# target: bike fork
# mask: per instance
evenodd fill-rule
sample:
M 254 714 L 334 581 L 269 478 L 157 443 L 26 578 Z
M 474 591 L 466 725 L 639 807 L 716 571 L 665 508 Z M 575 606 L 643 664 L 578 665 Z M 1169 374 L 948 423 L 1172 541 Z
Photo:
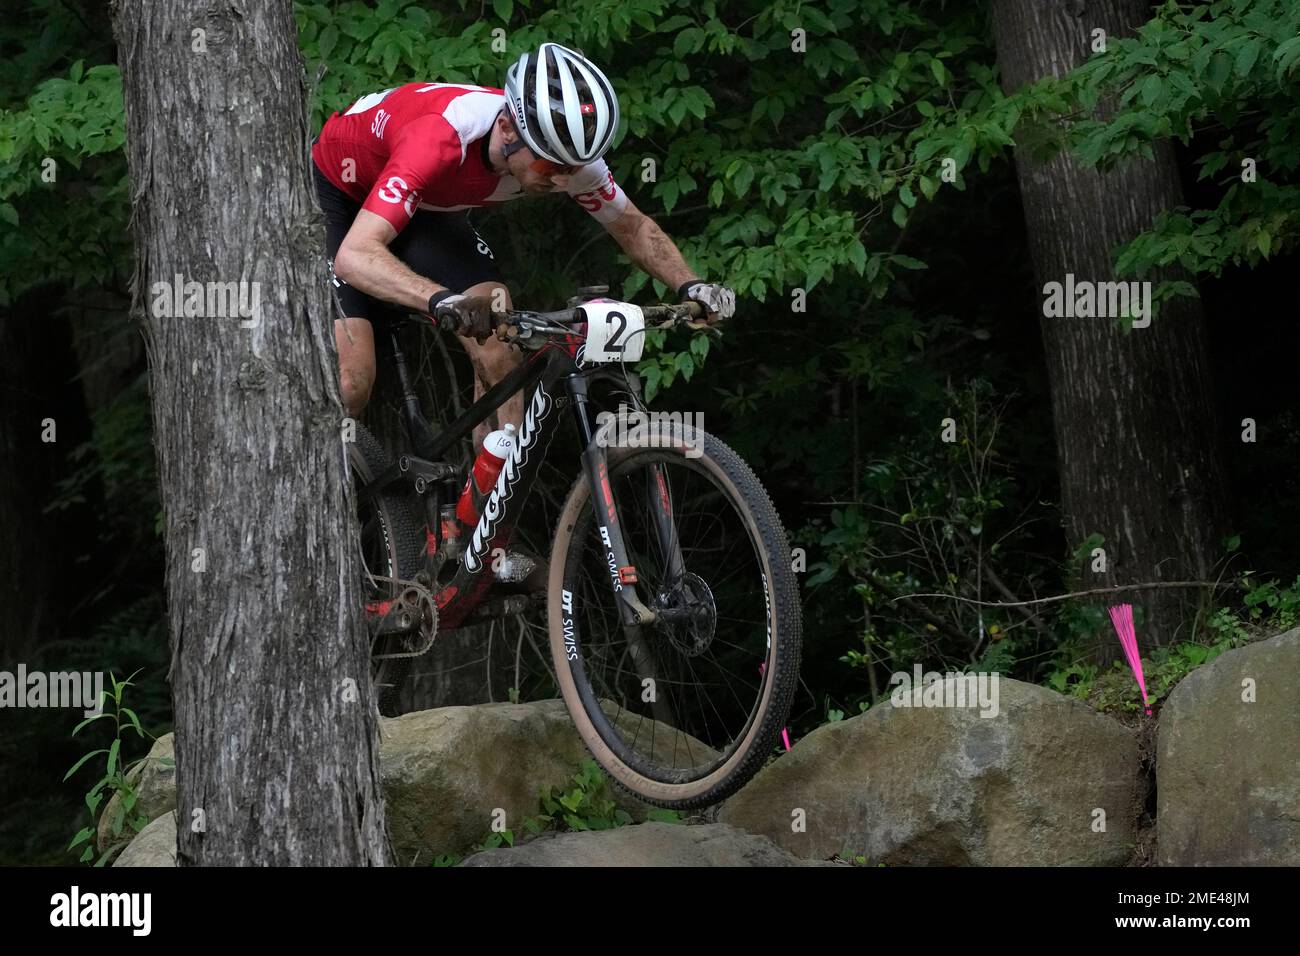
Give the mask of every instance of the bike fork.
M 617 603 L 632 670 L 640 680 L 643 694 L 648 693 L 654 719 L 669 726 L 674 724 L 670 703 L 654 688 L 663 670 L 647 627 L 656 621 L 656 612 L 645 606 L 636 593 L 637 574 L 627 552 L 617 505 L 612 492 L 605 449 L 596 442 L 588 407 L 587 380 L 574 374 L 567 381 L 579 433 L 583 443 L 583 464 L 591 491 L 591 505 L 601 539 L 611 584 Z
M 618 601 L 621 620 L 626 631 L 654 622 L 656 614 L 644 605 L 636 594 L 637 572 L 628 555 L 618 511 L 609 479 L 607 458 L 604 448 L 597 444 L 588 406 L 587 381 L 580 374 L 567 378 L 568 389 L 573 401 L 574 416 L 583 445 L 583 464 L 591 492 L 591 505 L 601 539 L 612 588 Z

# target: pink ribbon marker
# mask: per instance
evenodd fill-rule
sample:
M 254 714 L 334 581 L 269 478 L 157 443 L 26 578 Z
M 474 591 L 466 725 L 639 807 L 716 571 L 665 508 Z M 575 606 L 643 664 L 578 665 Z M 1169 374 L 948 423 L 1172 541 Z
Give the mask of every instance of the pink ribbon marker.
M 1152 712 L 1150 708 L 1136 638 L 1131 604 L 1111 606 L 1108 610 L 1126 657 L 1128 663 L 1133 672 L 1142 694 L 1146 715 L 1151 716 Z

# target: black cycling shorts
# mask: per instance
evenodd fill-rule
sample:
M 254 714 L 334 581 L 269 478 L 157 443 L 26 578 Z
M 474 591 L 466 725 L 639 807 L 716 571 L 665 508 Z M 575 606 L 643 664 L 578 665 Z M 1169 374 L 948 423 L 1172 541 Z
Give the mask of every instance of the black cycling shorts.
M 476 284 L 487 281 L 503 282 L 490 248 L 469 223 L 467 211 L 439 212 L 418 209 L 410 222 L 389 247 L 390 251 L 414 271 L 456 292 L 461 292 Z M 342 317 L 363 318 L 373 323 L 397 318 L 412 311 L 374 298 L 354 288 L 334 275 L 333 264 L 336 253 L 362 206 L 328 180 L 313 162 L 312 167 L 316 192 L 326 221 L 326 252 L 333 292 Z

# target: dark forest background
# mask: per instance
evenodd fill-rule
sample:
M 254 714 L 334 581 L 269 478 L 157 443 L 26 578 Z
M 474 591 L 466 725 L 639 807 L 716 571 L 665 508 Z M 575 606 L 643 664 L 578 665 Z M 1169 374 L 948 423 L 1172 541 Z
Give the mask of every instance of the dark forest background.
M 380 2 L 295 4 L 315 126 L 362 95 L 419 78 L 501 85 L 505 65 L 546 38 L 582 48 L 616 80 L 626 122 L 610 160 L 618 181 L 676 239 L 700 272 L 737 290 L 740 316 L 707 355 L 661 340 L 641 368 L 658 407 L 697 411 L 761 476 L 796 544 L 805 611 L 805 664 L 791 732 L 857 714 L 888 694 L 889 674 L 911 668 L 992 670 L 1074 694 L 1119 713 L 1136 713 L 1139 699 L 1103 610 L 1117 598 L 1098 596 L 1016 609 L 913 596 L 925 592 L 986 601 L 1021 601 L 1116 583 L 1209 578 L 1217 587 L 1131 594 L 1155 699 L 1190 668 L 1259 633 L 1295 623 L 1300 591 L 1295 295 L 1300 13 L 1281 0 L 1175 4 L 1081 4 L 1071 74 L 1026 85 L 1006 78 L 1044 75 L 1008 37 L 1046 29 L 1049 3 L 597 1 L 577 3 Z M 139 672 L 126 697 L 150 733 L 163 734 L 171 721 L 160 517 L 144 346 L 128 311 L 132 267 L 120 76 L 102 4 L 88 0 L 32 0 L 0 29 L 0 668 Z M 1188 508 L 1204 509 L 1213 540 L 1168 539 L 1168 553 L 1129 562 L 1104 521 L 1123 499 L 1101 479 L 1108 462 L 1154 500 L 1181 501 L 1187 484 L 1168 470 L 1139 468 L 1173 440 L 1158 411 L 1136 423 L 1109 415 L 1109 404 L 1133 401 L 1124 376 L 1099 355 L 1071 373 L 1095 380 L 1096 402 L 1053 406 L 1053 339 L 1043 336 L 1041 248 L 1044 193 L 1023 191 L 1025 170 L 1056 155 L 1101 178 L 1129 164 L 1183 204 L 1108 247 L 1117 276 L 1158 282 L 1156 327 L 1205 331 L 1206 374 L 1198 381 L 1211 412 L 1193 432 L 1198 453 L 1222 473 Z M 78 780 L 61 777 L 93 742 L 69 736 L 78 716 L 55 711 L 0 711 L 0 863 L 71 862 L 64 848 L 86 815 Z M 625 298 L 662 299 L 577 205 L 556 198 L 475 215 L 521 305 L 555 308 L 580 285 L 603 282 Z M 429 410 L 469 394 L 468 364 L 452 344 L 453 387 L 436 344 L 419 339 Z M 1121 178 L 1066 211 L 1081 234 L 1103 234 L 1128 199 Z M 1082 475 L 1062 449 L 1063 428 L 1101 426 L 1100 459 Z M 1167 393 L 1169 423 L 1198 395 Z M 1117 349 L 1153 330 L 1113 328 Z M 1112 26 L 1100 52 L 1089 14 Z M 1094 574 L 1094 548 L 1106 548 L 1110 570 Z M 1152 519 L 1143 533 L 1163 543 L 1164 525 Z M 1242 441 L 1243 419 L 1255 421 L 1256 441 Z M 389 409 L 382 397 L 367 415 L 382 420 Z

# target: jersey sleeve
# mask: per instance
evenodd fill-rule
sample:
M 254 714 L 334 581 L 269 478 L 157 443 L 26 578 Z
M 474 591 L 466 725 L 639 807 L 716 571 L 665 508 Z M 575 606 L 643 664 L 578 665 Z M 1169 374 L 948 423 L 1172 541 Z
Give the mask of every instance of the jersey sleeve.
M 440 178 L 454 174 L 464 160 L 461 139 L 455 130 L 441 115 L 430 115 L 408 125 L 401 133 L 362 207 L 387 220 L 399 234 L 411 220 L 426 189 Z
M 567 190 L 574 200 L 600 222 L 609 223 L 622 214 L 628 203 L 626 193 L 617 186 L 607 164 L 601 159 L 580 169 L 570 178 Z

